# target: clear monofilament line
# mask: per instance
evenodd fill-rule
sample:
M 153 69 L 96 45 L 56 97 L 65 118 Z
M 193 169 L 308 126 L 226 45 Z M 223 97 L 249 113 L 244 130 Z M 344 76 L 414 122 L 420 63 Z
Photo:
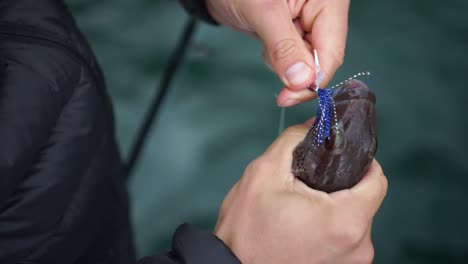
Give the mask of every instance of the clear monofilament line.
M 281 107 L 280 114 L 279 124 L 278 131 L 278 136 L 282 134 L 281 133 L 284 131 L 285 125 L 285 113 L 286 109 L 285 107 Z

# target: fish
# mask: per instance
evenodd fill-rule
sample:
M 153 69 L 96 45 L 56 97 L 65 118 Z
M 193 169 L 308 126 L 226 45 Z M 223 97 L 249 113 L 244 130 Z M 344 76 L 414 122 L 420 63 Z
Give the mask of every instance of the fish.
M 336 110 L 336 124 L 330 127 L 329 137 L 325 138 L 321 144 L 317 142 L 317 126 L 319 122 L 315 122 L 304 139 L 296 147 L 293 152 L 292 171 L 293 175 L 311 188 L 329 193 L 353 187 L 362 179 L 376 154 L 377 148 L 377 128 L 376 97 L 374 92 L 363 82 L 357 79 L 350 79 L 339 86 L 331 96 Z

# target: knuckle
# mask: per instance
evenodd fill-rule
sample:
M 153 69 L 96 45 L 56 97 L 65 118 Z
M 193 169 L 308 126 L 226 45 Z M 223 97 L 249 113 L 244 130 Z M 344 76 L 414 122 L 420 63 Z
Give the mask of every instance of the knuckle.
M 241 180 L 239 182 L 237 189 L 242 195 L 246 200 L 252 200 L 258 192 L 258 191 L 261 186 L 261 177 L 262 173 L 261 164 L 256 159 L 247 165 Z
M 338 66 L 342 66 L 344 62 L 344 55 L 345 57 L 344 51 L 340 52 L 336 55 L 336 58 Z
M 362 254 L 363 257 L 362 262 L 364 264 L 369 264 L 373 263 L 374 258 L 375 256 L 375 252 L 374 248 L 371 243 L 370 245 Z
M 344 233 L 343 236 L 344 241 L 348 243 L 350 246 L 354 246 L 360 243 L 364 236 L 364 233 L 361 228 L 357 225 L 353 225 L 353 226 L 347 228 Z
M 357 251 L 356 256 L 355 263 L 358 264 L 372 264 L 375 256 L 375 251 L 373 246 L 372 243 L 369 242 L 367 246 L 366 244 L 362 249 Z
M 264 156 L 260 156 L 255 159 L 248 164 L 247 169 L 248 170 L 254 173 L 257 173 L 262 171 L 265 170 L 265 161 L 263 157 Z
M 338 243 L 342 245 L 343 247 L 350 248 L 356 247 L 363 239 L 365 235 L 365 228 L 362 226 L 358 224 L 349 224 L 344 227 L 339 228 L 335 228 L 334 236 L 334 240 Z
M 297 133 L 298 130 L 296 126 L 291 126 L 289 127 L 288 127 L 284 130 L 282 134 L 286 135 L 293 134 Z
M 256 173 L 259 169 L 260 164 L 259 158 L 256 159 L 250 162 L 247 166 L 245 170 L 244 175 L 255 175 Z
M 286 128 L 278 138 L 273 144 L 271 150 L 277 150 L 284 151 L 285 146 L 287 148 L 292 144 L 294 143 L 299 144 L 300 141 L 304 140 L 305 137 L 310 127 L 306 125 L 297 125 Z M 268 149 L 267 152 L 269 152 Z
M 376 176 L 375 174 L 376 180 L 376 184 L 375 194 L 373 198 L 377 201 L 377 200 L 380 201 L 386 196 L 388 188 L 388 180 L 385 176 L 382 171 L 376 172 Z
M 283 136 L 294 135 L 299 135 L 304 136 L 307 134 L 309 127 L 305 125 L 295 125 L 293 126 L 287 127 L 282 134 Z
M 268 174 L 270 170 L 271 162 L 269 162 L 267 158 L 262 155 L 248 164 L 246 169 L 244 175 L 245 180 L 250 184 L 248 185 L 255 183 L 253 182 L 261 181 L 262 176 Z
M 298 50 L 299 47 L 294 39 L 288 38 L 289 39 L 284 39 L 278 42 L 272 46 L 271 51 L 271 57 L 273 61 L 281 61 L 286 59 L 290 57 L 295 54 Z
M 382 181 L 381 179 L 382 188 L 383 196 L 385 197 L 387 193 L 388 187 L 388 180 L 386 176 L 384 175 L 382 175 Z
M 337 67 L 338 68 L 342 66 L 344 62 L 345 52 L 344 45 L 341 49 L 341 47 L 336 49 L 331 53 L 332 55 L 333 60 L 334 60 Z

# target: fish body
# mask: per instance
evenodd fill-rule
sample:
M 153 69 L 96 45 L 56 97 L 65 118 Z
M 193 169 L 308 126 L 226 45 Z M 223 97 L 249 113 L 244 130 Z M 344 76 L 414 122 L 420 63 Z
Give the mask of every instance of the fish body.
M 317 129 L 314 124 L 304 139 L 293 151 L 292 173 L 311 188 L 331 193 L 340 190 L 350 188 L 360 181 L 374 158 L 377 148 L 377 120 L 375 107 L 376 99 L 375 94 L 361 81 L 353 79 L 346 82 L 334 92 L 332 96 L 336 110 L 336 117 L 337 123 L 332 125 L 329 138 L 326 138 L 322 144 L 318 144 L 316 138 Z

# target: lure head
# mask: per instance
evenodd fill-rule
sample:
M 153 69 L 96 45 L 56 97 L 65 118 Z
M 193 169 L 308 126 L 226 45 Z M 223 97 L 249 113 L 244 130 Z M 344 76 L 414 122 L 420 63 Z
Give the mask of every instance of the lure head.
M 334 92 L 332 96 L 336 110 L 336 117 L 337 123 L 332 125 L 330 129 L 330 136 L 321 144 L 317 144 L 317 124 L 313 125 L 306 137 L 294 150 L 292 169 L 293 174 L 313 189 L 329 192 L 350 188 L 360 181 L 373 159 L 377 148 L 377 136 L 375 104 L 376 100 L 375 95 L 363 82 L 354 79 L 346 82 Z

